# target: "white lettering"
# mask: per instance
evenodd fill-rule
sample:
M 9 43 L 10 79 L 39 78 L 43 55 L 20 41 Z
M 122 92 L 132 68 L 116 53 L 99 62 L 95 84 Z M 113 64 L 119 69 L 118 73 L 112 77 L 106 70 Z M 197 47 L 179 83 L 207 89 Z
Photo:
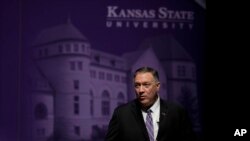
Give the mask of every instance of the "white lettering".
M 134 27 L 137 28 L 138 28 L 139 24 L 139 22 L 133 22 Z
M 112 26 L 112 22 L 110 21 L 106 21 L 106 27 L 111 27 Z
M 239 129 L 241 130 L 237 129 L 236 128 L 234 135 L 235 136 L 242 136 L 247 133 L 247 130 L 245 129 Z
M 164 29 L 168 28 L 168 24 L 165 22 L 163 22 L 162 25 Z
M 157 22 L 153 22 L 152 27 L 154 28 L 158 28 L 158 23 Z
M 194 18 L 194 13 L 191 11 L 179 11 L 169 10 L 165 7 L 160 7 L 158 10 L 158 18 L 161 19 L 168 19 L 183 20 L 193 20 Z
M 139 9 L 133 8 L 135 9 L 129 9 L 125 8 L 123 9 L 118 6 L 114 5 L 110 5 L 112 6 L 107 6 L 107 14 L 106 27 L 109 28 L 113 27 L 114 28 L 145 28 L 160 29 L 158 28 L 167 29 L 188 29 L 192 30 L 193 28 L 194 12 L 192 11 L 179 10 L 179 11 L 173 9 L 169 9 L 166 7 L 160 7 L 157 9 Z
M 107 17 L 109 18 L 113 17 L 111 18 L 155 18 L 155 10 L 149 9 L 151 10 L 133 9 L 118 9 L 118 6 L 108 6 L 107 9 L 108 10 L 107 13 Z
M 147 22 L 143 22 L 143 26 L 144 28 L 148 28 L 148 23 Z
M 160 28 L 165 29 L 169 28 L 174 29 L 182 29 L 180 30 L 187 28 L 192 29 L 193 25 L 191 24 L 182 23 L 174 22 L 157 22 L 155 21 L 151 22 L 141 21 L 143 22 L 137 21 L 106 21 L 106 27 L 109 28 L 113 27 L 120 28 L 149 28 L 158 29 Z
M 122 27 L 122 22 L 117 21 L 116 23 L 116 27 Z
M 234 136 L 241 136 L 240 131 L 239 133 L 239 129 L 236 129 L 235 134 L 234 132 Z
M 190 12 L 192 11 L 188 12 L 187 13 L 187 19 L 190 20 L 194 20 L 194 12 Z
M 158 13 L 158 18 L 163 19 L 167 18 L 167 8 L 166 7 L 162 7 L 158 9 L 159 15 Z
M 242 136 L 247 133 L 247 130 L 245 129 L 241 129 L 241 134 Z
M 109 6 L 107 7 L 108 9 L 108 13 L 107 17 L 117 17 L 117 15 L 115 11 L 118 7 L 119 6 Z
M 169 19 L 173 19 L 173 17 L 174 11 L 170 10 L 168 11 Z

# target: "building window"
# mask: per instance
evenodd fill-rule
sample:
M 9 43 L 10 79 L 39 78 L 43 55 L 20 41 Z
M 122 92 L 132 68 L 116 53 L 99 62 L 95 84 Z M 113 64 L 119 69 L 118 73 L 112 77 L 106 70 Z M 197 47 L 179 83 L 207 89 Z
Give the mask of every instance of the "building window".
M 75 115 L 79 115 L 79 109 L 80 111 L 79 102 L 79 96 L 74 96 L 74 101 L 73 99 L 74 106 L 73 104 L 74 108 L 74 113 Z
M 94 114 L 94 99 L 93 92 L 94 91 L 90 90 L 90 115 L 93 116 Z
M 109 93 L 106 89 L 104 92 L 103 90 L 102 97 L 102 115 L 104 116 L 108 116 L 110 113 L 110 98 Z
M 112 74 L 111 73 L 107 73 L 107 77 L 106 75 L 107 79 L 107 80 L 112 81 Z
M 73 86 L 75 90 L 79 90 L 79 80 L 73 80 Z
M 125 100 L 124 95 L 121 91 L 118 95 L 117 100 L 118 98 L 117 106 L 119 106 L 125 103 Z
M 78 52 L 79 51 L 79 47 L 78 44 L 74 44 L 74 52 Z
M 95 124 L 96 125 L 92 125 L 92 137 L 93 141 L 96 139 L 99 140 L 97 139 L 101 137 L 99 136 L 103 135 L 101 134 L 104 133 L 99 126 Z
M 71 48 L 70 44 L 66 44 L 66 50 L 67 52 L 71 52 Z
M 185 66 L 181 65 L 183 66 L 177 66 L 177 72 L 178 76 L 182 77 L 186 76 L 186 70 Z
M 105 72 L 99 72 L 99 78 L 100 80 L 104 80 L 104 76 L 105 78 L 104 73 Z
M 109 106 L 110 102 L 108 101 L 102 101 L 102 115 L 105 116 L 109 115 Z
M 94 70 L 90 70 L 90 74 L 91 78 L 96 78 L 96 71 Z
M 76 70 L 83 70 L 83 62 L 79 61 L 75 62 L 76 61 L 70 61 L 70 70 L 74 71 L 74 70 L 78 69 Z M 77 68 L 76 69 L 76 67 L 77 67 Z
M 47 119 L 48 114 L 48 110 L 45 104 L 43 103 L 38 103 L 35 107 L 35 113 L 34 111 L 35 115 L 35 118 L 40 120 Z
M 81 47 L 82 48 L 82 52 L 85 52 L 85 45 L 83 43 Z
M 58 45 L 58 49 L 59 53 L 63 53 L 63 47 L 60 43 L 60 45 Z
M 74 105 L 74 113 L 75 115 L 79 115 L 79 102 L 75 102 Z
M 81 136 L 80 135 L 80 127 L 79 126 L 75 126 L 74 129 L 75 135 Z
M 83 70 L 83 63 L 80 61 L 78 61 L 78 68 L 79 70 Z
M 120 76 L 119 75 L 115 75 L 115 81 L 118 82 L 120 81 Z
M 74 102 L 79 102 L 79 96 L 74 96 Z
M 95 62 L 100 63 L 100 56 L 96 56 L 94 57 L 95 61 Z
M 73 61 L 71 61 L 70 64 L 70 70 L 74 71 L 76 68 L 75 62 Z
M 89 52 L 90 46 L 91 45 L 87 44 L 85 45 L 86 49 L 85 48 L 86 52 Z

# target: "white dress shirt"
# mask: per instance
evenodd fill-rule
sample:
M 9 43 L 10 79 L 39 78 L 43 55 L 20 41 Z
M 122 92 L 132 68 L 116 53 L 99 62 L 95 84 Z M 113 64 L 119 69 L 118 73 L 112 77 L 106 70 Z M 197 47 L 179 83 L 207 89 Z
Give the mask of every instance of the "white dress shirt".
M 159 95 L 157 99 L 155 102 L 150 108 L 152 111 L 151 113 L 153 121 L 154 131 L 154 139 L 155 141 L 158 133 L 159 125 L 158 126 L 159 121 L 160 113 L 159 115 L 160 111 L 160 102 L 159 98 L 160 100 Z M 146 112 L 142 110 L 142 113 L 145 124 L 146 122 L 146 120 L 147 112 Z

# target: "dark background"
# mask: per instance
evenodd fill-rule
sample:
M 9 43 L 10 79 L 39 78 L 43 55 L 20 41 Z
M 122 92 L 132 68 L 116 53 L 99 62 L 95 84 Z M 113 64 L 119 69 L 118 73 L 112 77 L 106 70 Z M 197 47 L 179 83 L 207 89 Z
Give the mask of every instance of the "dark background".
M 237 140 L 245 140 L 249 137 L 248 133 L 243 137 L 233 137 L 235 129 L 246 128 L 250 133 L 249 124 L 249 117 L 248 100 L 247 95 L 249 95 L 249 70 L 248 53 L 247 49 L 249 45 L 246 35 L 249 24 L 247 24 L 245 14 L 247 11 L 244 4 L 239 6 L 233 3 L 228 8 L 229 2 L 220 4 L 216 2 L 216 6 L 212 6 L 208 3 L 208 12 L 206 20 L 206 30 L 198 32 L 192 33 L 196 38 L 194 44 L 192 44 L 194 40 L 189 38 L 188 34 L 185 36 L 185 32 L 171 31 L 179 41 L 190 46 L 185 47 L 197 61 L 200 79 L 199 89 L 203 94 L 200 98 L 202 111 L 202 123 L 204 131 L 204 140 L 228 139 Z M 48 27 L 60 24 L 66 22 L 68 11 L 71 16 L 72 22 L 90 39 L 100 33 L 102 33 L 101 23 L 96 23 L 96 33 L 89 31 L 84 24 L 88 25 L 91 20 L 84 20 L 74 7 L 70 7 L 66 1 L 45 2 L 21 0 L 15 0 L 9 1 L 5 0 L 0 2 L 0 56 L 0 81 L 0 141 L 16 141 L 20 139 L 21 134 L 21 116 L 22 112 L 20 109 L 22 103 L 21 98 L 21 91 L 22 85 L 21 76 L 23 69 L 22 63 L 25 59 L 24 52 L 28 53 L 30 41 L 34 40 L 34 36 L 42 29 Z M 96 49 L 116 54 L 122 54 L 123 51 L 129 51 L 134 50 L 129 48 L 113 48 L 105 47 L 104 42 L 109 39 L 104 36 L 98 40 L 101 42 L 92 42 L 92 46 Z M 103 2 L 92 2 L 93 6 L 85 10 L 92 10 Z M 124 35 L 118 35 L 126 37 L 130 33 L 129 29 L 124 29 Z M 204 45 L 204 48 L 196 49 L 199 45 Z M 134 40 L 141 40 L 139 34 Z M 75 0 L 75 2 L 83 3 L 83 0 Z M 141 4 L 138 0 L 138 4 L 134 3 L 135 7 Z M 53 11 L 55 6 L 61 9 Z M 127 42 L 123 41 L 124 45 L 128 46 Z M 55 19 L 55 15 L 62 15 Z M 129 5 L 125 0 L 124 5 Z M 198 54 L 203 51 L 205 54 Z M 57 14 L 61 12 L 65 12 L 62 14 Z M 42 9 L 46 6 L 46 10 Z M 116 36 L 115 33 L 111 36 Z M 115 3 L 116 1 L 110 1 Z

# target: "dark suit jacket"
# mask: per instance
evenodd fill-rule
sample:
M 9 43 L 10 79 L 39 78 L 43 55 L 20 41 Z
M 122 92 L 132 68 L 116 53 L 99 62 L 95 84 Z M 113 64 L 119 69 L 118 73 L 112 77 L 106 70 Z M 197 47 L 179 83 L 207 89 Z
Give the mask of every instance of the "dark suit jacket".
M 148 138 L 147 130 L 145 125 L 139 103 L 137 100 L 135 100 L 116 108 L 110 121 L 108 131 L 105 138 L 105 141 L 149 141 L 149 136 Z M 172 103 L 166 102 L 160 99 L 160 113 L 159 128 L 157 137 L 156 141 L 191 141 L 195 140 L 195 136 L 189 119 L 186 112 L 179 106 Z

